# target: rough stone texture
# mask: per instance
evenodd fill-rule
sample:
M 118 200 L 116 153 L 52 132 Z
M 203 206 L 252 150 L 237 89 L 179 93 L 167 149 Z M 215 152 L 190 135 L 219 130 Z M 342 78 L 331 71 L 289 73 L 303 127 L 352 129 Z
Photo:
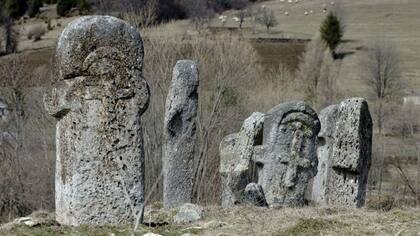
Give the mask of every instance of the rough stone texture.
M 317 148 L 318 164 L 318 170 L 313 182 L 312 193 L 312 201 L 318 204 L 323 206 L 327 205 L 328 201 L 327 197 L 328 193 L 328 188 L 329 172 L 331 171 L 330 160 L 331 155 L 333 147 L 337 116 L 338 116 L 338 105 L 331 105 L 324 109 L 320 112 L 319 117 L 321 124 L 321 129 L 318 135 L 318 144 Z
M 177 207 L 183 204 L 192 202 L 193 194 L 193 174 L 194 150 L 196 139 L 196 120 L 198 105 L 198 96 L 199 74 L 197 65 L 193 61 L 185 60 L 177 62 L 174 68 L 172 82 L 166 101 L 166 110 L 164 122 L 164 142 L 163 171 L 164 182 L 163 198 L 165 208 L 170 208 Z
M 147 107 L 149 99 L 148 85 L 142 76 L 143 48 L 142 40 L 138 32 L 124 21 L 108 16 L 85 16 L 72 21 L 64 30 L 59 39 L 57 50 L 58 67 L 61 72 L 52 91 L 45 96 L 45 106 L 50 115 L 58 119 L 56 134 L 57 155 L 56 164 L 56 216 L 58 223 L 66 225 L 97 224 L 130 224 L 141 211 L 144 200 L 144 161 L 141 116 Z
M 229 207 L 241 203 L 242 195 L 247 185 L 253 181 L 254 175 L 254 164 L 252 158 L 254 152 L 254 148 L 262 143 L 262 135 L 264 120 L 264 114 L 256 112 L 246 119 L 239 133 L 229 135 L 223 139 L 219 147 L 220 155 L 220 167 L 219 171 L 222 179 L 222 207 Z
M 244 191 L 244 193 L 242 197 L 242 203 L 247 204 L 264 207 L 264 206 L 268 206 L 267 205 L 263 190 L 261 186 L 261 185 L 255 183 L 251 183 L 247 185 Z
M 260 155 L 259 160 L 256 160 L 259 173 L 259 177 L 258 182 L 263 188 L 267 202 L 270 207 L 289 206 L 302 206 L 304 203 L 304 198 L 308 183 L 310 179 L 315 176 L 317 170 L 316 141 L 317 136 L 320 129 L 320 123 L 314 110 L 303 102 L 297 101 L 293 101 L 278 105 L 269 111 L 265 118 L 264 131 L 264 155 Z
M 194 204 L 186 203 L 179 207 L 177 213 L 174 217 L 174 223 L 178 224 L 185 223 L 189 223 L 200 220 L 204 217 L 203 216 L 204 209 L 200 206 Z
M 371 163 L 372 127 L 372 121 L 367 102 L 362 98 L 352 98 L 344 101 L 339 104 L 337 121 L 336 125 L 336 129 L 333 140 L 334 141 L 331 156 L 331 169 L 329 179 L 328 202 L 332 205 L 339 205 L 353 207 L 360 207 L 364 205 L 365 199 L 367 179 Z

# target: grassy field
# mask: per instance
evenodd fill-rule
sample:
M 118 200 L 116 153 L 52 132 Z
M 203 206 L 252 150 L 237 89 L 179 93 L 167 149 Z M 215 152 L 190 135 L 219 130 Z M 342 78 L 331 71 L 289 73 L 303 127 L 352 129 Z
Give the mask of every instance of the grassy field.
M 280 236 L 293 235 L 418 235 L 420 231 L 420 209 L 396 209 L 389 212 L 384 212 L 362 209 L 357 210 L 340 208 L 316 208 L 310 207 L 299 209 L 271 209 L 252 207 L 237 207 L 230 209 L 224 209 L 217 207 L 207 207 L 202 221 L 185 225 L 167 225 L 156 227 L 141 226 L 136 232 L 128 227 L 95 227 L 91 226 L 73 227 L 57 226 L 52 219 L 44 224 L 32 228 L 20 225 L 7 229 L 0 230 L 0 235 L 38 235 L 42 236 L 69 235 L 100 235 L 109 236 L 142 235 L 148 232 L 156 233 L 167 236 L 180 236 L 184 234 L 213 236 L 266 235 Z

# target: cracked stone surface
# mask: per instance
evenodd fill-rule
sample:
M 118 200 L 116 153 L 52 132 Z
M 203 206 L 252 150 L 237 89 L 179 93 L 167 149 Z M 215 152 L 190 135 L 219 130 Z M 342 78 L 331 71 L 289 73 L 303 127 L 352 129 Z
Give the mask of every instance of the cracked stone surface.
M 146 80 L 142 77 L 143 45 L 141 37 L 136 30 L 124 21 L 108 16 L 85 16 L 72 21 L 64 30 L 59 39 L 57 53 L 59 76 L 56 80 L 53 89 L 43 98 L 47 112 L 58 120 L 56 130 L 56 174 L 55 178 L 56 208 L 56 218 L 59 223 L 65 225 L 74 225 L 91 224 L 102 225 L 106 224 L 117 225 L 133 223 L 135 216 L 139 213 L 144 201 L 144 161 L 141 116 L 147 108 L 149 100 L 149 90 Z
M 196 121 L 198 105 L 198 97 L 199 75 L 198 67 L 195 62 L 188 60 L 182 60 L 177 62 L 174 68 L 172 81 L 166 101 L 164 124 L 164 134 L 163 179 L 164 188 L 163 192 L 164 208 L 171 208 L 177 207 L 185 203 L 191 203 L 193 199 L 193 184 L 194 150 L 197 137 L 197 121 Z
M 293 101 L 281 104 L 271 109 L 265 116 L 263 145 L 264 147 L 263 153 L 256 162 L 259 174 L 258 182 L 262 187 L 264 191 L 266 200 L 270 207 L 278 207 L 285 206 L 294 207 L 304 205 L 305 200 L 304 198 L 308 185 L 309 180 L 316 175 L 318 162 L 316 154 L 316 141 L 318 133 L 320 129 L 320 123 L 316 113 L 313 109 L 303 102 L 299 101 Z

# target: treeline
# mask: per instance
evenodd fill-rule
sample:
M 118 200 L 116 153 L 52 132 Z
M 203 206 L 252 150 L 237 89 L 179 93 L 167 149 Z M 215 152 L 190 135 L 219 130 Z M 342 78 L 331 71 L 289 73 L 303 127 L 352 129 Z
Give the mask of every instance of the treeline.
M 45 4 L 57 4 L 57 14 L 60 16 L 65 16 L 73 9 L 77 9 L 81 14 L 93 13 L 118 15 L 132 9 L 138 9 L 148 5 L 152 1 L 156 7 L 156 20 L 160 22 L 175 19 L 187 18 L 190 15 L 194 14 L 191 10 L 191 6 L 199 4 L 205 9 L 215 12 L 220 12 L 224 10 L 234 8 L 236 9 L 241 8 L 247 4 L 245 3 L 257 1 L 255 0 L 0 0 L 0 6 L 3 10 L 3 14 L 16 20 L 26 14 L 30 17 L 35 17 L 39 12 L 41 7 Z

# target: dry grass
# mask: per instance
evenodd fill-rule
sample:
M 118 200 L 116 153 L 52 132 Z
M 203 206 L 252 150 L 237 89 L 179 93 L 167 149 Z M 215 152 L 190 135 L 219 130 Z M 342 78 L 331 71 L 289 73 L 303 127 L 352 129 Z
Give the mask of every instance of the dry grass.
M 204 219 L 196 223 L 185 225 L 170 225 L 153 228 L 143 226 L 136 232 L 124 227 L 85 227 L 44 226 L 32 228 L 24 227 L 17 227 L 9 231 L 0 231 L 0 235 L 18 234 L 23 235 L 106 235 L 112 234 L 117 235 L 141 235 L 146 232 L 152 232 L 167 235 L 180 236 L 185 233 L 189 232 L 195 235 L 216 236 L 214 235 L 226 236 L 253 235 L 257 236 L 264 235 L 274 235 L 278 236 L 289 235 L 417 235 L 420 231 L 420 209 L 397 209 L 387 212 L 359 209 L 333 208 L 316 208 L 310 207 L 298 209 L 287 208 L 281 209 L 272 209 L 252 207 L 237 207 L 229 209 L 223 209 L 219 207 L 207 207 L 204 214 Z

